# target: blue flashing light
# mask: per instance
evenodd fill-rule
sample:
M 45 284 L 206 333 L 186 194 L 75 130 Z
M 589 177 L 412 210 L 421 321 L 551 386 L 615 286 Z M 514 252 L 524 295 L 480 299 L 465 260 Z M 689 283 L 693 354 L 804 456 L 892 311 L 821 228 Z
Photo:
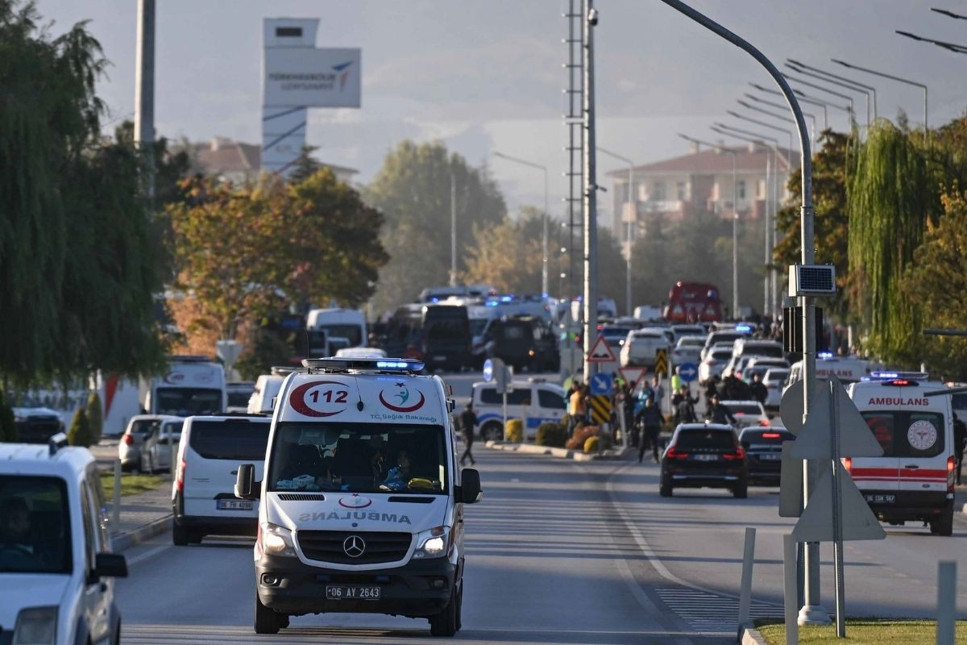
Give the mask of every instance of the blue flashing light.
M 897 372 L 875 371 L 871 373 L 871 377 L 876 380 L 893 379 L 899 378 L 900 374 Z
M 503 302 L 512 302 L 513 300 L 513 296 L 509 295 L 505 295 L 500 297 L 500 301 Z
M 431 297 L 430 300 L 431 303 L 437 303 L 439 302 L 439 298 L 437 297 Z
M 412 373 L 419 372 L 426 366 L 423 361 L 407 359 L 387 358 L 324 358 L 322 359 L 303 359 L 303 366 L 310 369 L 337 370 L 373 370 L 387 372 Z
M 409 363 L 404 361 L 378 361 L 376 364 L 377 368 L 382 369 L 404 369 L 409 367 Z
M 743 333 L 748 333 L 752 331 L 752 327 L 747 324 L 737 324 L 735 327 L 736 331 Z
M 488 300 L 485 304 L 485 306 L 490 307 L 494 307 L 498 306 L 498 302 L 492 300 Z
M 833 353 L 831 352 L 825 351 L 827 352 L 818 352 L 817 354 L 817 358 L 824 359 L 834 358 L 833 357 Z

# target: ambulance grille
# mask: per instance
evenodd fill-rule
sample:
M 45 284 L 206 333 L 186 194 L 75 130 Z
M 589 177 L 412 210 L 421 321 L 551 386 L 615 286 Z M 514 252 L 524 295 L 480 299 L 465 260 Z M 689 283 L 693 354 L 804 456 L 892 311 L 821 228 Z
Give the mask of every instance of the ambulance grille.
M 320 493 L 284 493 L 279 495 L 279 499 L 282 501 L 325 501 L 325 495 Z
M 297 538 L 302 551 L 308 559 L 337 564 L 370 564 L 396 562 L 404 559 L 410 547 L 412 535 L 404 532 L 327 531 L 297 530 Z M 349 557 L 344 548 L 344 542 L 352 536 L 357 536 L 365 542 L 363 553 L 357 557 Z

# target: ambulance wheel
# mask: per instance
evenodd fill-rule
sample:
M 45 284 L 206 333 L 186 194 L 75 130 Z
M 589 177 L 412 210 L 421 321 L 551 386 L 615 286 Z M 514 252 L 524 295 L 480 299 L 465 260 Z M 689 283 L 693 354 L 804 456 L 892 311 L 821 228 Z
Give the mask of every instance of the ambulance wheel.
M 484 424 L 481 430 L 481 435 L 485 441 L 503 441 L 503 430 L 501 424 L 492 421 Z
M 255 603 L 254 630 L 259 634 L 274 634 L 278 633 L 282 626 L 282 616 L 275 612 L 274 610 L 263 605 L 256 592 Z
M 437 614 L 429 617 L 430 629 L 431 636 L 438 637 L 450 637 L 454 636 L 458 628 L 460 608 L 457 594 L 455 590 L 451 595 L 450 599 L 444 610 Z
M 936 519 L 930 521 L 930 527 L 931 533 L 943 536 L 951 536 L 953 531 L 953 511 L 945 512 L 945 513 Z

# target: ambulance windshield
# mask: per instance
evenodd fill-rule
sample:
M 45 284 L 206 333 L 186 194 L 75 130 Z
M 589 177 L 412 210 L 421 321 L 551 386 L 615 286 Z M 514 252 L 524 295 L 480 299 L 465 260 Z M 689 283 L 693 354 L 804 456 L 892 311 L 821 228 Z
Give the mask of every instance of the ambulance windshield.
M 447 494 L 447 443 L 443 427 L 426 425 L 347 423 L 310 423 L 286 422 L 278 424 L 273 440 L 268 475 L 268 491 L 338 491 L 368 493 L 381 492 L 396 492 L 438 494 Z

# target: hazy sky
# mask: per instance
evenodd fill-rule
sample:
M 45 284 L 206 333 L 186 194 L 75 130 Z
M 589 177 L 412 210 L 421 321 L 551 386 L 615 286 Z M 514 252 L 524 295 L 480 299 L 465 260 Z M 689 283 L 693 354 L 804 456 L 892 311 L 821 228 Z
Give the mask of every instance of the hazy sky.
M 380 167 L 385 153 L 403 139 L 440 140 L 474 165 L 489 164 L 512 209 L 544 203 L 542 172 L 490 156 L 494 150 L 548 167 L 551 212 L 563 213 L 566 129 L 563 125 L 567 23 L 563 16 L 568 0 L 428 0 L 331 2 L 299 0 L 157 0 L 156 125 L 159 135 L 204 140 L 219 135 L 257 144 L 260 140 L 262 17 L 320 17 L 318 46 L 362 48 L 363 85 L 361 110 L 311 110 L 308 138 L 322 160 L 359 169 L 358 181 L 368 182 Z M 594 34 L 598 145 L 642 163 L 688 153 L 688 146 L 676 132 L 711 141 L 722 139 L 707 128 L 714 120 L 765 131 L 769 130 L 728 117 L 725 110 L 736 110 L 773 122 L 736 104 L 752 82 L 774 87 L 766 72 L 748 55 L 657 0 L 597 0 L 601 20 Z M 780 68 L 788 57 L 875 86 L 879 115 L 894 119 L 901 108 L 915 125 L 923 122 L 923 90 L 836 66 L 831 57 L 926 84 L 929 88 L 929 122 L 934 127 L 964 113 L 967 102 L 967 56 L 897 36 L 896 28 L 967 46 L 967 22 L 933 13 L 930 6 L 967 14 L 964 0 L 693 0 L 691 5 L 753 43 Z M 133 116 L 137 0 L 36 0 L 38 10 L 57 34 L 79 20 L 87 20 L 112 64 L 98 89 L 110 108 L 111 124 Z M 603 174 L 625 165 L 604 155 L 598 156 L 599 184 L 611 186 Z M 830 126 L 843 130 L 846 114 L 829 109 Z M 865 122 L 865 102 L 855 93 L 859 122 Z M 821 120 L 820 109 L 803 105 Z

